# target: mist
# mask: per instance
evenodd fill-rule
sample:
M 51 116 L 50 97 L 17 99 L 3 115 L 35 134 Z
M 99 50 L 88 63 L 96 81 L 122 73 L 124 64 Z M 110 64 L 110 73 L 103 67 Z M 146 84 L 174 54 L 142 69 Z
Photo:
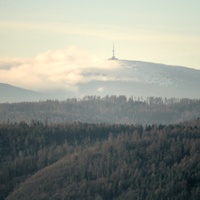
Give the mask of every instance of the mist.
M 86 50 L 75 47 L 70 47 L 65 49 L 51 50 L 44 52 L 39 53 L 39 54 L 32 58 L 10 57 L 5 58 L 0 58 L 0 76 L 1 82 L 8 83 L 20 87 L 37 91 L 42 91 L 60 89 L 71 91 L 77 91 L 77 84 L 89 82 L 95 80 L 113 80 L 117 78 L 111 75 L 107 75 L 107 72 L 115 70 L 121 67 L 115 62 L 110 62 L 102 61 L 102 59 L 92 54 Z

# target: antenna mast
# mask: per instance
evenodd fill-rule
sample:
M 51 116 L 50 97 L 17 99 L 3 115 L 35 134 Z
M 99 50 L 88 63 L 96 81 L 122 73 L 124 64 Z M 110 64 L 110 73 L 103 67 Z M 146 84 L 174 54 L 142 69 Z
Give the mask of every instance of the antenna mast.
M 113 58 L 115 58 L 115 54 L 114 43 L 113 44 Z
M 113 50 L 112 51 L 113 55 L 110 59 L 109 57 L 109 60 L 118 60 L 115 56 L 115 47 L 113 42 Z

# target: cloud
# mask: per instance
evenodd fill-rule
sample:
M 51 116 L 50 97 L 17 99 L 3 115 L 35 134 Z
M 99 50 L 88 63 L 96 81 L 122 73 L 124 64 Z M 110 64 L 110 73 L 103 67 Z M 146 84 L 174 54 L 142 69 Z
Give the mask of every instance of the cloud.
M 104 92 L 104 88 L 102 87 L 98 88 L 97 91 L 101 93 Z
M 116 77 L 109 75 L 108 71 L 112 71 L 120 67 L 116 62 L 101 61 L 98 57 L 93 55 L 86 50 L 75 47 L 70 47 L 65 49 L 59 50 L 50 50 L 39 54 L 33 58 L 0 58 L 0 78 L 1 82 L 7 83 L 21 87 L 38 91 L 59 89 L 72 90 L 76 90 L 78 84 L 83 83 L 89 82 L 93 80 L 114 80 Z

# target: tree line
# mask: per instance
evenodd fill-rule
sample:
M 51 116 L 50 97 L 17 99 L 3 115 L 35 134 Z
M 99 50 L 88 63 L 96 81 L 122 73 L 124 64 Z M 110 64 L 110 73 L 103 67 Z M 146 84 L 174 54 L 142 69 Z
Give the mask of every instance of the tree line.
M 8 103 L 0 104 L 0 122 L 19 122 L 23 121 L 30 124 L 32 120 L 36 120 L 51 124 L 62 123 L 82 122 L 83 123 L 111 123 L 140 124 L 151 124 L 155 123 L 160 124 L 170 124 L 188 120 L 193 120 L 199 117 L 200 109 L 200 99 L 179 99 L 171 98 L 151 97 L 145 98 L 147 99 L 132 97 L 128 98 L 125 96 L 116 96 L 111 96 L 102 97 L 92 96 L 87 96 L 80 99 L 72 98 L 64 101 L 50 100 L 38 102 L 25 102 L 8 104 Z

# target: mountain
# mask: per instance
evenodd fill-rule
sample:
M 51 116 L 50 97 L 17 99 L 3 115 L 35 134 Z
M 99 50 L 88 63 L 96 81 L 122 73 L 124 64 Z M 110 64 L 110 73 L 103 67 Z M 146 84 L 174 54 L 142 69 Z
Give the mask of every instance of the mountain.
M 40 93 L 29 90 L 28 90 L 21 88 L 13 86 L 8 84 L 0 83 L 0 94 L 1 94 L 0 98 L 0 102 L 12 102 L 29 101 L 34 101 L 38 100 L 43 97 L 42 96 Z
M 183 98 L 200 98 L 200 93 L 198 92 L 198 88 L 200 84 L 200 70 L 193 69 L 185 67 L 167 65 L 147 62 L 136 61 L 120 60 L 109 61 L 106 62 L 115 62 L 120 66 L 110 74 L 105 71 L 103 72 L 105 77 L 113 76 L 112 80 L 97 81 L 93 81 L 83 84 L 79 84 L 79 91 L 82 96 L 87 95 L 98 95 L 102 96 L 115 94 L 115 95 L 138 96 L 146 97 L 149 96 L 170 97 Z
M 61 88 L 55 90 L 43 91 L 39 93 L 5 84 L 0 84 L 0 94 L 4 94 L 0 98 L 0 102 L 8 102 L 31 101 L 53 99 L 62 100 L 68 98 L 88 96 L 100 96 L 102 97 L 108 95 L 124 95 L 128 97 L 132 96 L 137 97 L 143 97 L 145 98 L 151 96 L 157 97 L 193 98 L 200 98 L 199 88 L 200 82 L 200 70 L 185 67 L 165 65 L 163 64 L 154 63 L 138 61 L 120 60 L 106 60 L 99 68 L 89 68 L 85 70 L 80 70 L 80 76 L 84 78 L 84 81 L 76 82 L 75 85 L 76 91 L 71 90 L 67 91 Z

